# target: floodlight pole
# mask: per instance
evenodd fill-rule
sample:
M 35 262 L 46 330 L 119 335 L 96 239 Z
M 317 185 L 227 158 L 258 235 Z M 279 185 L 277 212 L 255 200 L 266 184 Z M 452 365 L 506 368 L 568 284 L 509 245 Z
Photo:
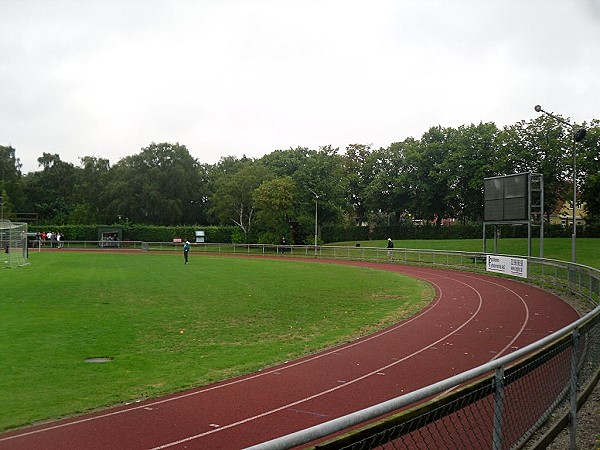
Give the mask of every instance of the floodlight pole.
M 315 253 L 315 257 L 317 254 L 318 231 L 318 202 L 319 196 L 316 192 L 309 188 L 310 192 L 314 194 L 315 198 L 315 224 L 314 239 Z
M 534 108 L 536 112 L 542 112 L 555 120 L 569 127 L 573 133 L 572 145 L 573 165 L 573 193 L 572 216 L 573 227 L 572 236 L 572 262 L 576 263 L 576 237 L 577 231 L 576 227 L 577 225 L 576 220 L 577 198 L 577 178 L 576 167 L 577 169 L 576 160 L 576 143 L 582 141 L 586 134 L 586 131 L 583 127 L 577 130 L 575 126 L 569 122 L 557 116 L 542 109 L 541 105 L 536 105 Z

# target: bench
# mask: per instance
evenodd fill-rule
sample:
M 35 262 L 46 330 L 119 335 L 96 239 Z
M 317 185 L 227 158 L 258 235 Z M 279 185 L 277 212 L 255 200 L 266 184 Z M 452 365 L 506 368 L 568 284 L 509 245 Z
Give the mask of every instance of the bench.
M 474 256 L 471 256 L 470 259 L 473 263 L 481 262 L 482 263 L 486 263 L 487 261 L 487 257 L 484 255 L 478 255 Z

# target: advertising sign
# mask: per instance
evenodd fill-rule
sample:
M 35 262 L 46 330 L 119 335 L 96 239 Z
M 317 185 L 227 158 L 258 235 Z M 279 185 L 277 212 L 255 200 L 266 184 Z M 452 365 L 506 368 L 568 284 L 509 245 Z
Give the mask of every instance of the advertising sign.
M 520 277 L 527 278 L 527 259 L 514 257 L 491 255 L 487 255 L 486 269 L 487 271 L 501 273 Z

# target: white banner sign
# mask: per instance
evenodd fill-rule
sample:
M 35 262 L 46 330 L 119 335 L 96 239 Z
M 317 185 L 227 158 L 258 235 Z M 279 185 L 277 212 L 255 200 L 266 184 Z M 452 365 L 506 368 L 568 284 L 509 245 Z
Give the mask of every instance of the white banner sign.
M 527 278 L 527 259 L 521 258 L 493 255 L 487 255 L 486 271 L 497 272 L 520 277 Z

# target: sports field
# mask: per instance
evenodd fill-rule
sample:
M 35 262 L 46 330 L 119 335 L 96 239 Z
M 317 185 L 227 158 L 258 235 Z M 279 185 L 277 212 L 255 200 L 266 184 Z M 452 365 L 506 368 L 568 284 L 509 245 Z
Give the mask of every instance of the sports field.
M 0 410 L 0 429 L 4 430 L 23 425 L 202 385 L 265 367 L 345 341 L 395 322 L 420 310 L 431 299 L 431 288 L 417 281 L 391 272 L 305 261 L 273 260 L 192 255 L 191 264 L 184 267 L 182 254 L 52 252 L 30 253 L 31 266 L 0 270 L 0 331 L 1 347 L 0 394 L 3 400 Z M 481 240 L 405 241 L 394 239 L 397 248 L 428 248 L 444 250 L 481 251 Z M 578 239 L 578 262 L 600 268 L 600 239 Z M 546 239 L 544 256 L 569 261 L 571 256 L 571 239 Z M 521 239 L 503 239 L 499 252 L 510 254 L 527 254 L 526 240 Z M 108 363 L 88 363 L 85 358 L 111 357 Z M 365 241 L 361 246 L 384 247 L 386 241 Z
M 249 372 L 356 337 L 416 313 L 432 298 L 432 289 L 423 283 L 395 273 L 364 268 L 306 262 L 192 255 L 190 264 L 185 266 L 181 254 L 109 253 L 52 251 L 30 254 L 31 266 L 0 270 L 0 282 L 2 287 L 0 333 L 0 398 L 0 429 L 4 430 L 42 420 L 70 415 L 96 408 L 155 396 Z M 86 358 L 112 358 L 108 363 L 88 363 Z

